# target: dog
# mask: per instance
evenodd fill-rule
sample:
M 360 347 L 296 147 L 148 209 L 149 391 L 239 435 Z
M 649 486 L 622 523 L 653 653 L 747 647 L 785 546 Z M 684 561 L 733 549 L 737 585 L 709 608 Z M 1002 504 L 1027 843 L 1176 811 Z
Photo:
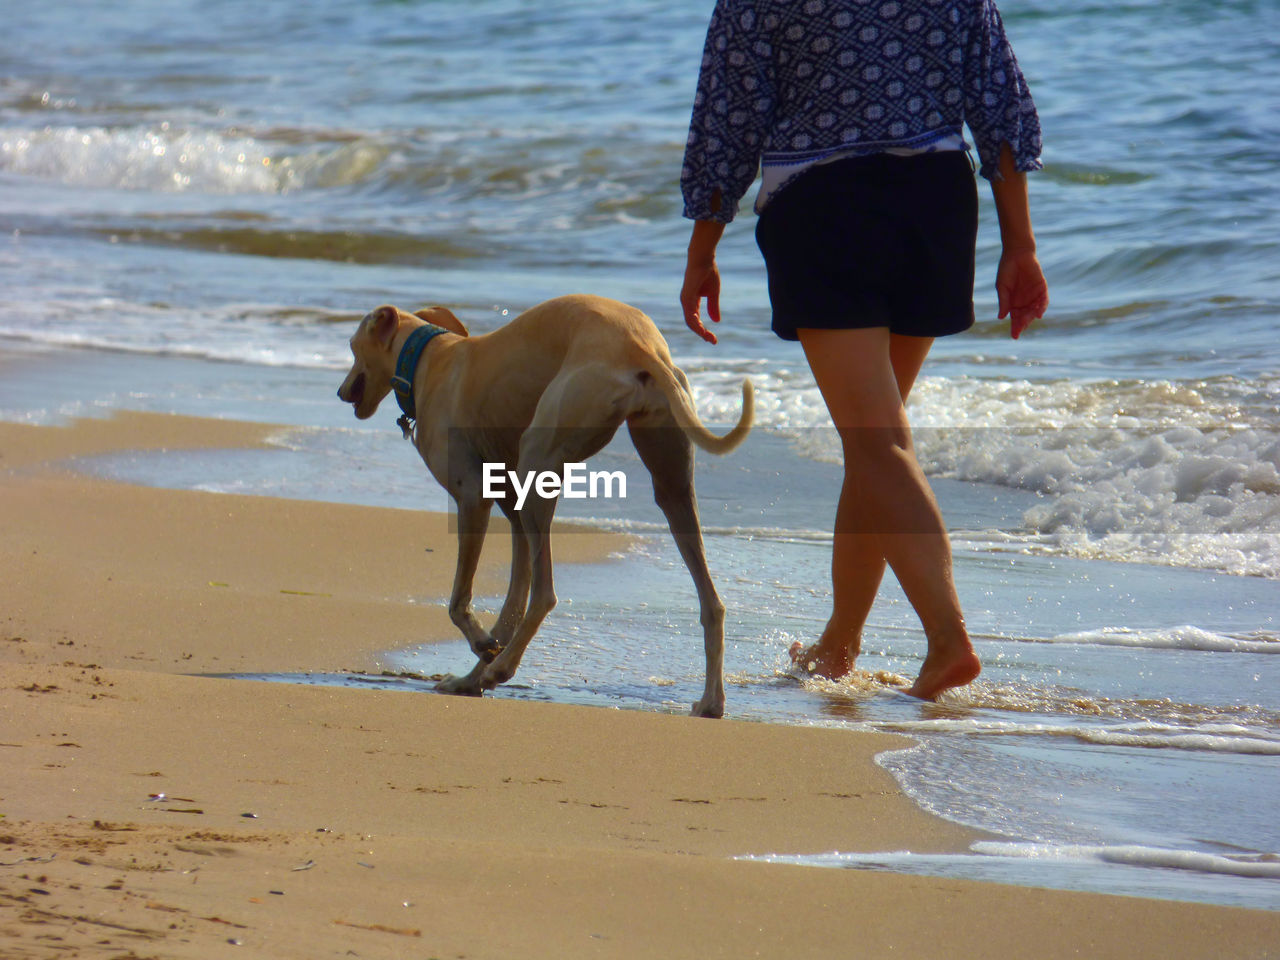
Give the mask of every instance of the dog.
M 648 315 L 626 304 L 597 296 L 571 295 L 540 303 L 493 332 L 472 337 L 453 313 L 437 306 L 410 314 L 385 304 L 365 316 L 350 341 L 353 364 L 337 394 L 361 420 L 371 417 L 393 388 L 405 415 L 398 421 L 433 475 L 457 502 L 458 560 L 448 611 L 479 660 L 466 676 L 448 676 L 436 686 L 442 692 L 476 696 L 513 678 L 530 641 L 556 603 L 549 535 L 556 503 L 554 496 L 528 497 L 519 510 L 514 490 L 486 498 L 485 464 L 514 468 L 518 476 L 563 472 L 566 463 L 580 463 L 603 448 L 625 421 L 640 459 L 651 474 L 655 496 L 697 589 L 706 658 L 705 689 L 691 710 L 695 716 L 720 717 L 724 713 L 723 659 L 724 609 L 706 565 L 693 480 L 695 445 L 712 454 L 726 454 L 745 440 L 753 422 L 753 386 L 744 379 L 740 421 L 723 437 L 711 433 L 698 418 L 685 374 L 674 364 L 664 338 Z M 471 610 L 472 586 L 493 502 L 504 511 L 513 532 L 509 591 L 491 633 L 484 630 Z

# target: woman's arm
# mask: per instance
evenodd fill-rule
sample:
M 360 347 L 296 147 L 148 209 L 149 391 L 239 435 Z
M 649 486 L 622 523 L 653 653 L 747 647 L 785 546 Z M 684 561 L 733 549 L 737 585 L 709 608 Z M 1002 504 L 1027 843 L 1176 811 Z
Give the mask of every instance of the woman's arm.
M 718 0 L 709 23 L 692 110 L 681 173 L 684 216 L 692 220 L 715 220 L 727 223 L 735 217 L 739 202 L 757 176 L 761 152 L 772 125 L 774 105 L 773 63 L 754 0 Z
M 712 345 L 718 340 L 704 327 L 700 313 L 701 300 L 707 299 L 707 314 L 715 323 L 720 321 L 719 300 L 720 278 L 714 255 L 726 223 L 734 219 L 741 199 L 757 176 L 762 148 L 771 127 L 775 100 L 772 56 L 755 3 L 717 0 L 708 28 L 681 173 L 685 217 L 695 220 L 680 298 L 687 327 Z
M 1015 170 L 1015 162 L 1009 144 L 1001 145 L 997 176 L 991 179 L 991 185 L 1001 233 L 1002 253 L 996 279 L 999 318 L 1010 317 L 1012 338 L 1017 339 L 1033 320 L 1043 317 L 1048 305 L 1047 284 L 1036 255 L 1036 245 L 1031 222 L 1026 174 Z

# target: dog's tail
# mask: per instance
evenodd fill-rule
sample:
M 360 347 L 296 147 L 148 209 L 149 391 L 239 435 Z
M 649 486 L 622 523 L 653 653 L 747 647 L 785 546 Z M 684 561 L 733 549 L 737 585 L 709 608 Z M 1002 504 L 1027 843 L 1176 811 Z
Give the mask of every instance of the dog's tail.
M 747 436 L 752 426 L 754 414 L 754 387 L 749 379 L 744 379 L 742 386 L 742 407 L 738 423 L 727 433 L 719 437 L 706 428 L 698 416 L 685 382 L 678 378 L 667 364 L 657 362 L 649 371 L 666 398 L 675 421 L 695 445 L 712 454 L 723 455 L 735 449 Z

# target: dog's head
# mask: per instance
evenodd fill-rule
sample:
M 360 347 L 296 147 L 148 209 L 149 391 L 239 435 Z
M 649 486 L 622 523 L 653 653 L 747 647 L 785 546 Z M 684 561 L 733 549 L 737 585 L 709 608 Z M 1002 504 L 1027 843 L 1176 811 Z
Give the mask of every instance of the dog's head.
M 353 405 L 355 416 L 362 420 L 371 417 L 390 391 L 397 361 L 395 342 L 402 325 L 414 323 L 411 316 L 390 305 L 383 305 L 366 315 L 351 338 L 352 366 L 337 394 L 342 401 Z M 468 334 L 466 329 L 452 313 L 443 307 L 433 307 L 416 312 L 414 316 L 464 337 Z
M 353 359 L 352 366 L 337 394 L 343 402 L 353 404 L 356 418 L 366 419 L 373 415 L 381 401 L 391 391 L 391 379 L 394 374 L 396 358 L 393 354 L 393 344 L 401 323 L 401 313 L 395 306 L 383 305 L 366 315 L 349 341 Z

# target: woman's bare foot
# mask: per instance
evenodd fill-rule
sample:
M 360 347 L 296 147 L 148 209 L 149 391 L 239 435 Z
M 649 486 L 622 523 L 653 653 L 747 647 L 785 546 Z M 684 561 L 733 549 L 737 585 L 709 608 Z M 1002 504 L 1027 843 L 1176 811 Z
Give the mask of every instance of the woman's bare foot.
M 981 671 L 981 663 L 966 638 L 963 642 L 951 644 L 932 643 L 919 675 L 913 685 L 905 691 L 909 695 L 930 701 L 935 700 L 943 691 L 965 685 L 977 678 Z
M 839 646 L 834 649 L 820 641 L 806 648 L 797 640 L 790 648 L 789 653 L 792 661 L 804 674 L 818 676 L 833 680 L 839 679 L 849 674 L 853 668 L 854 661 L 848 646 Z

